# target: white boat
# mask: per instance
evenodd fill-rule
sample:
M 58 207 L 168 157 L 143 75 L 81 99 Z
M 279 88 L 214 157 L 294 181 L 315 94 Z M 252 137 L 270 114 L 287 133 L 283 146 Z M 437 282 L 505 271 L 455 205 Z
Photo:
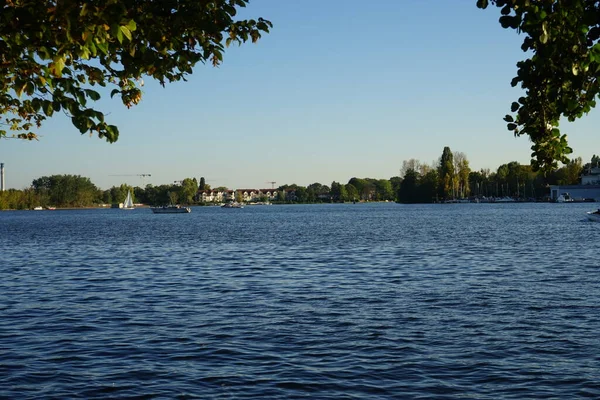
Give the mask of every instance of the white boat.
M 599 210 L 587 212 L 586 214 L 588 219 L 595 222 L 600 222 L 600 208 Z
M 564 193 L 557 197 L 556 201 L 558 203 L 573 202 L 573 200 L 570 196 L 569 193 Z
M 182 207 L 178 205 L 168 205 L 170 206 L 156 207 L 151 207 L 152 212 L 156 214 L 161 214 L 182 213 L 190 213 L 192 208 L 188 207 Z
M 43 207 L 39 206 L 35 207 L 32 209 L 38 211 L 43 210 Z
M 122 209 L 127 209 L 129 210 L 134 209 L 134 206 L 132 198 L 131 191 L 129 191 L 123 205 Z
M 224 204 L 220 207 L 225 208 L 243 208 L 243 206 L 241 203 L 235 202 L 231 202 Z
M 510 203 L 515 202 L 515 199 L 511 197 L 507 196 L 505 196 L 501 198 L 496 198 L 495 201 L 497 203 Z

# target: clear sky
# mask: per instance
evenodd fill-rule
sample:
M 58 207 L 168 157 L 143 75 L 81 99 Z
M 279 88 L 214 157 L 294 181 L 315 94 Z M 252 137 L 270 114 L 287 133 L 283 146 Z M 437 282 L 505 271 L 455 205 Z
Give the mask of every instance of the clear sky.
M 444 145 L 466 154 L 472 169 L 495 168 L 512 160 L 529 164 L 531 143 L 527 137 L 514 138 L 502 119 L 522 91 L 509 85 L 516 72 L 516 62 L 526 56 L 520 49 L 522 39 L 514 31 L 502 29 L 498 22 L 499 9 L 478 10 L 475 0 L 448 1 L 430 0 L 325 0 L 252 0 L 239 17 L 263 17 L 272 21 L 275 27 L 257 43 L 228 48 L 222 67 L 198 65 L 188 81 L 161 86 L 147 78 L 142 103 L 128 111 L 118 99 L 102 99 L 97 105 L 121 131 L 119 142 L 110 144 L 96 137 L 82 136 L 62 114 L 46 122 L 40 142 L 0 141 L 0 162 L 5 162 L 7 187 L 21 189 L 30 185 L 32 180 L 44 175 L 71 174 L 86 176 L 102 189 L 123 183 L 140 186 L 147 184 L 167 184 L 189 177 L 204 177 L 213 187 L 246 188 L 272 187 L 269 182 L 306 185 L 316 182 L 328 185 L 334 180 L 345 184 L 351 177 L 388 178 L 397 175 L 403 160 L 414 158 L 429 164 L 440 158 Z M 586 161 L 600 152 L 598 109 L 577 123 L 561 125 L 575 153 Z M 151 174 L 151 177 L 119 176 L 136 174 Z

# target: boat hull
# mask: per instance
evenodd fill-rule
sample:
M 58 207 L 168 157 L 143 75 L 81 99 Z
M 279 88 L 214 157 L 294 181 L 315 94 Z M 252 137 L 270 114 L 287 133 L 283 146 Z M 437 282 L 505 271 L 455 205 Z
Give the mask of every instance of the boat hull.
M 173 207 L 155 207 L 151 208 L 152 212 L 156 214 L 165 214 L 184 213 L 190 213 L 191 209 L 188 207 L 183 207 L 175 206 Z

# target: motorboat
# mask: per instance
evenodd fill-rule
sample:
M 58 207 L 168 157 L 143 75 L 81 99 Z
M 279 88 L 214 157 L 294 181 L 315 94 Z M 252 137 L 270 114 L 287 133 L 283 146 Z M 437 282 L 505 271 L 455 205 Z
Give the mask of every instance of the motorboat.
M 161 214 L 182 213 L 190 213 L 192 208 L 188 207 L 182 207 L 179 205 L 168 205 L 170 206 L 156 207 L 151 207 L 152 212 L 156 214 Z
M 597 209 L 599 210 L 587 212 L 586 214 L 588 219 L 595 222 L 600 222 L 600 209 Z
M 224 204 L 220 207 L 225 208 L 243 208 L 243 206 L 241 203 L 235 202 L 229 202 Z
M 556 200 L 557 203 L 573 202 L 573 200 L 569 194 L 570 193 L 564 193 L 560 195 L 559 195 L 557 199 Z

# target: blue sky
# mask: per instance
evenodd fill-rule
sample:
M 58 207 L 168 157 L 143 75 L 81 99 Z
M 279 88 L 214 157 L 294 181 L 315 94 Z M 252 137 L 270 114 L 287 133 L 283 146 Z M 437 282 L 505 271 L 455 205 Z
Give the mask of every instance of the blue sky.
M 70 174 L 86 176 L 103 189 L 122 183 L 137 185 L 170 183 L 188 177 L 205 177 L 209 185 L 236 188 L 270 187 L 269 181 L 277 181 L 276 185 L 346 182 L 352 177 L 388 178 L 397 175 L 404 159 L 416 158 L 427 164 L 437 160 L 445 146 L 466 154 L 472 169 L 495 168 L 512 160 L 529 164 L 531 145 L 527 137 L 513 138 L 502 119 L 521 92 L 509 85 L 516 72 L 515 63 L 526 56 L 520 49 L 522 38 L 498 25 L 498 9 L 478 10 L 473 1 L 345 0 L 252 0 L 239 17 L 263 17 L 273 21 L 274 29 L 257 43 L 230 47 L 220 68 L 198 65 L 188 81 L 162 86 L 146 78 L 143 101 L 128 111 L 119 100 L 102 99 L 98 106 L 121 131 L 120 139 L 113 144 L 80 133 L 61 115 L 46 122 L 40 142 L 1 141 L 0 162 L 5 162 L 7 187 L 20 189 L 29 186 L 32 180 L 43 175 Z M 600 153 L 600 137 L 595 129 L 600 121 L 596 111 L 575 124 L 562 124 L 576 155 L 588 161 L 594 153 Z M 151 174 L 151 177 L 115 176 L 129 174 Z

